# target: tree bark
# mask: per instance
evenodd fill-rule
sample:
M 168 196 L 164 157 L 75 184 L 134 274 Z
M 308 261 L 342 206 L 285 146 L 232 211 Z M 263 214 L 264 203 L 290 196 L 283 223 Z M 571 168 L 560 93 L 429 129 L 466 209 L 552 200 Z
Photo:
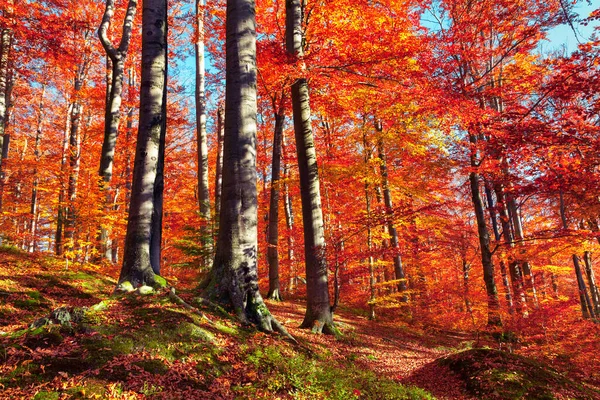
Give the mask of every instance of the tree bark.
M 275 97 L 273 103 L 275 122 L 273 145 L 271 181 L 268 232 L 268 243 L 267 256 L 269 268 L 269 290 L 266 298 L 278 301 L 282 300 L 280 291 L 279 266 L 278 228 L 279 222 L 279 205 L 281 181 L 280 179 L 281 171 L 281 164 L 282 142 L 284 118 L 284 104 L 285 98 L 283 92 L 278 105 Z
M 9 90 L 10 60 L 12 48 L 12 30 L 7 28 L 0 28 L 0 107 L 0 152 L 4 153 L 4 138 L 7 121 L 7 111 L 9 98 L 8 94 Z M 2 170 L 3 153 L 0 158 L 0 171 Z
M 595 315 L 598 316 L 600 315 L 600 295 L 595 279 L 595 274 L 593 269 L 591 253 L 592 252 L 586 251 L 584 253 L 584 259 L 586 275 L 590 289 L 592 303 Z
M 38 170 L 40 159 L 40 147 L 43 127 L 44 107 L 44 99 L 46 87 L 45 81 L 42 86 L 38 108 L 38 114 L 36 135 L 34 147 L 35 165 L 33 173 L 33 178 L 31 199 L 30 206 L 30 238 L 28 246 L 28 252 L 33 253 L 36 247 L 37 219 L 38 215 L 38 191 L 39 181 Z
M 514 228 L 516 244 L 521 254 L 525 254 L 523 239 L 524 241 L 524 236 L 522 220 L 516 200 L 512 195 L 507 195 L 507 205 L 511 220 Z M 537 293 L 534 276 L 529 261 L 525 259 L 521 259 L 522 270 L 525 280 L 525 289 L 530 291 L 533 299 L 534 306 L 538 305 Z
M 583 277 L 579 261 L 579 257 L 573 253 L 572 257 L 578 288 L 578 292 L 580 300 L 580 304 L 583 318 L 595 318 L 595 314 Z M 568 229 L 568 223 L 566 215 L 566 209 L 562 189 L 559 193 L 559 210 L 563 229 Z
M 519 261 L 514 258 L 513 250 L 514 248 L 514 240 L 510 223 L 510 218 L 507 207 L 503 186 L 497 183 L 495 186 L 496 197 L 498 201 L 498 205 L 501 225 L 504 238 L 504 246 L 509 254 L 508 259 L 508 264 L 515 300 L 515 306 L 517 313 L 523 316 L 527 316 L 527 303 L 524 290 L 523 276 Z
M 298 280 L 295 262 L 294 243 L 293 228 L 294 230 L 294 214 L 292 204 L 292 200 L 289 191 L 289 181 L 291 176 L 289 164 L 287 163 L 285 154 L 286 148 L 286 140 L 285 135 L 282 131 L 282 156 L 284 160 L 283 172 L 284 176 L 283 190 L 284 196 L 284 209 L 287 233 L 287 256 L 289 264 L 289 288 L 290 292 L 293 292 L 297 286 L 297 282 Z
M 383 138 L 381 137 L 382 127 L 379 121 L 376 121 L 376 129 L 380 135 L 377 144 L 378 154 L 380 161 L 380 170 L 384 205 L 387 223 L 388 233 L 390 237 L 390 246 L 393 252 L 393 259 L 395 279 L 399 281 L 397 287 L 399 292 L 402 293 L 401 302 L 406 303 L 409 299 L 407 292 L 408 288 L 406 277 L 403 266 L 400 250 L 397 230 L 393 221 L 393 204 L 389 184 L 387 162 Z
M 225 108 L 226 112 L 223 157 L 223 180 L 218 237 L 210 284 L 208 289 L 211 297 L 232 306 L 239 320 L 245 324 L 254 323 L 264 331 L 277 331 L 288 334 L 269 312 L 259 292 L 257 270 L 257 255 L 258 243 L 257 220 L 256 119 L 257 108 L 256 97 L 256 51 L 255 6 L 253 0 L 228 0 L 226 18 L 226 93 Z
M 209 267 L 212 250 L 211 219 L 211 213 L 209 187 L 208 180 L 209 176 L 208 163 L 208 153 L 206 123 L 207 119 L 206 112 L 205 75 L 205 56 L 204 58 L 205 46 L 204 42 L 205 32 L 204 26 L 205 18 L 205 0 L 196 0 L 196 17 L 197 35 L 195 43 L 195 57 L 196 67 L 195 92 L 196 114 L 197 142 L 198 159 L 197 164 L 198 169 L 197 174 L 198 198 L 201 221 L 201 239 L 203 251 L 202 262 L 202 266 L 205 270 Z
M 316 153 L 311 123 L 308 81 L 300 76 L 291 86 L 291 93 L 295 136 L 299 169 L 302 210 L 302 214 L 304 226 L 304 241 L 307 290 L 307 304 L 306 313 L 300 328 L 308 328 L 317 333 L 332 333 L 336 332 L 333 322 L 328 287 L 328 273 L 325 249 L 324 227 Z M 286 52 L 301 64 L 304 53 L 303 44 L 303 0 L 286 0 Z
M 488 309 L 488 325 L 493 326 L 501 326 L 502 324 L 496 284 L 494 274 L 494 268 L 490 246 L 490 239 L 485 220 L 485 213 L 479 185 L 479 174 L 474 170 L 478 167 L 477 154 L 473 151 L 470 157 L 472 170 L 469 175 L 471 194 L 477 224 L 484 278 L 486 289 Z M 477 136 L 470 134 L 470 141 L 474 146 L 477 142 Z
M 167 0 L 146 0 L 142 11 L 142 69 L 140 95 L 140 114 L 129 212 L 122 267 L 119 279 L 119 286 L 128 280 L 134 288 L 143 285 L 155 286 L 155 272 L 160 266 L 152 264 L 157 258 L 153 250 L 160 241 L 155 238 L 160 232 L 158 212 L 156 208 L 157 192 L 162 189 L 160 179 L 166 125 L 165 103 L 167 83 Z
M 223 155 L 224 128 L 225 120 L 225 112 L 222 104 L 219 104 L 217 112 L 217 155 L 215 177 L 215 219 L 219 221 L 220 213 L 222 186 Z
M 59 192 L 57 215 L 57 226 L 55 236 L 55 252 L 57 256 L 62 256 L 64 252 L 64 227 L 66 215 L 65 200 L 66 186 L 64 182 L 64 176 L 66 175 L 67 159 L 69 148 L 69 136 L 73 103 L 69 102 L 66 115 L 65 129 L 63 135 L 63 141 L 61 161 L 61 180 Z
M 110 73 L 107 72 L 107 96 L 105 110 L 104 136 L 100 161 L 99 173 L 103 181 L 103 188 L 106 192 L 104 209 L 107 213 L 110 209 L 111 199 L 110 183 L 112 179 L 114 158 L 121 114 L 120 110 L 122 101 L 124 70 L 135 15 L 137 7 L 137 0 L 129 0 L 123 23 L 122 34 L 119 45 L 115 48 L 108 37 L 108 32 L 114 12 L 114 0 L 106 0 L 106 6 L 102 21 L 98 30 L 98 36 L 108 58 L 107 63 L 111 65 Z M 112 243 L 108 227 L 102 226 L 100 230 L 101 254 L 109 261 L 114 262 L 113 258 Z

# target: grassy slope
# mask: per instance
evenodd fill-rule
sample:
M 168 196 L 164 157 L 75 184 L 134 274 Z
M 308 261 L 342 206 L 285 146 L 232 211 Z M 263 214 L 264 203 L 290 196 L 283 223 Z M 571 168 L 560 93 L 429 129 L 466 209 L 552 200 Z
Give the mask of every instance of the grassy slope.
M 313 335 L 297 329 L 303 314 L 302 306 L 295 303 L 269 304 L 271 310 L 299 341 L 299 345 L 293 345 L 277 337 L 239 326 L 237 322 L 204 310 L 211 322 L 171 302 L 165 294 L 146 296 L 133 295 L 118 299 L 108 299 L 116 283 L 91 266 L 78 266 L 76 270 L 66 271 L 62 262 L 51 258 L 31 256 L 0 247 L 0 358 L 0 397 L 47 399 L 72 398 L 188 398 L 218 399 L 241 398 L 421 399 L 430 398 L 468 398 L 469 380 L 449 372 L 448 365 L 434 361 L 452 353 L 460 344 L 441 337 L 431 337 L 418 330 L 397 324 L 372 323 L 357 315 L 343 312 L 336 316 L 344 335 L 341 339 Z M 86 311 L 82 321 L 69 327 L 53 326 L 34 329 L 24 329 L 32 322 L 59 307 L 88 307 L 100 305 Z M 561 385 L 577 391 L 562 380 L 554 380 L 548 385 Z M 476 387 L 478 398 L 486 388 Z M 192 303 L 192 295 L 184 295 Z M 585 395 L 594 397 L 589 390 Z

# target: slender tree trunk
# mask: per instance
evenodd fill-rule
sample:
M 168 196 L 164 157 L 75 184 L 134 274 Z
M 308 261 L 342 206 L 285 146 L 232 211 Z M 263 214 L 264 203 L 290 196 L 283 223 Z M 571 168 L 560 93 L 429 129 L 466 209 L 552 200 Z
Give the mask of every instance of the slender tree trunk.
M 256 52 L 255 7 L 253 0 L 228 0 L 227 5 L 226 32 L 226 93 L 225 108 L 226 112 L 223 157 L 223 175 L 221 205 L 219 223 L 219 231 L 209 290 L 210 296 L 231 305 L 242 323 L 256 323 L 262 330 L 269 331 L 275 330 L 287 334 L 282 326 L 272 317 L 264 303 L 258 288 L 257 263 L 258 235 L 256 148 Z
M 203 251 L 202 262 L 202 267 L 206 269 L 210 266 L 210 259 L 212 252 L 211 215 L 209 186 L 208 153 L 206 123 L 207 119 L 206 112 L 205 75 L 205 46 L 204 42 L 205 32 L 204 24 L 205 20 L 205 0 L 196 0 L 196 17 L 197 35 L 195 43 L 196 74 L 195 85 L 196 120 L 198 161 L 197 162 L 198 169 L 197 174 L 198 198 L 201 221 L 201 238 Z
M 369 286 L 370 296 L 368 304 L 369 304 L 369 319 L 373 321 L 376 317 L 375 310 L 376 293 L 375 284 L 375 274 L 374 259 L 372 252 L 373 245 L 371 223 L 371 195 L 368 175 L 365 178 L 364 188 L 365 194 L 366 217 L 367 225 L 367 246 L 369 257 L 368 255 L 369 277 Z M 367 140 L 366 131 L 363 137 L 364 158 L 365 168 L 365 173 L 368 174 L 368 172 L 369 162 L 372 156 L 370 148 Z
M 335 332 L 328 291 L 328 271 L 325 250 L 324 227 L 316 153 L 311 123 L 311 114 L 309 102 L 309 90 L 307 80 L 299 77 L 292 85 L 291 90 L 295 136 L 299 169 L 303 223 L 304 223 L 304 238 L 307 290 L 307 306 L 304 320 L 301 325 L 302 328 L 310 328 L 314 333 L 329 332 Z M 301 63 L 304 54 L 303 43 L 303 5 L 302 0 L 287 0 L 286 5 L 286 49 L 288 53 Z
M 152 250 L 156 245 L 158 209 L 156 211 L 157 190 L 161 190 L 160 177 L 166 125 L 165 105 L 167 70 L 167 0 L 145 0 L 142 16 L 142 70 L 140 96 L 140 114 L 129 212 L 122 267 L 118 285 L 122 287 L 124 282 L 129 281 L 134 288 L 143 285 L 155 286 L 155 272 L 160 267 L 151 263 L 156 260 L 156 254 Z
M 514 245 L 514 241 L 504 192 L 504 188 L 500 184 L 496 184 L 495 187 L 496 197 L 498 201 L 498 205 L 501 225 L 504 238 L 504 245 L 507 251 L 509 252 L 508 263 L 511 280 L 514 293 L 517 313 L 523 316 L 527 316 L 527 304 L 524 290 L 522 270 L 521 270 L 519 262 L 514 257 L 513 253 Z
M 31 196 L 30 211 L 30 240 L 28 246 L 28 252 L 33 253 L 36 247 L 36 239 L 38 215 L 38 189 L 39 183 L 38 168 L 40 160 L 40 146 L 42 134 L 44 113 L 44 98 L 46 87 L 45 81 L 42 86 L 39 105 L 38 106 L 38 116 L 35 142 L 34 146 L 35 164 L 33 174 L 32 192 Z
M 472 200 L 477 224 L 484 278 L 486 289 L 488 308 L 488 325 L 495 326 L 502 324 L 500 314 L 498 297 L 494 274 L 494 268 L 490 246 L 490 239 L 488 230 L 485 221 L 485 212 L 479 186 L 479 174 L 473 170 L 469 176 Z M 471 168 L 478 168 L 477 154 L 471 153 Z M 470 140 L 472 144 L 476 144 L 478 138 L 474 135 L 470 134 Z
M 388 174 L 387 161 L 385 153 L 385 148 L 383 140 L 381 136 L 382 128 L 380 122 L 376 122 L 376 129 L 380 136 L 377 143 L 378 153 L 380 161 L 380 170 L 382 181 L 383 198 L 389 236 L 390 236 L 390 243 L 393 253 L 393 259 L 395 279 L 399 281 L 397 288 L 400 293 L 403 293 L 401 301 L 405 303 L 409 300 L 408 294 L 406 294 L 408 287 L 401 257 L 397 230 L 393 221 L 393 207 L 391 193 L 388 180 Z
M 69 148 L 69 135 L 71 128 L 71 116 L 73 105 L 73 103 L 69 103 L 67 110 L 66 117 L 65 127 L 63 135 L 63 141 L 61 163 L 61 172 L 60 176 L 61 181 L 60 185 L 59 194 L 57 216 L 57 225 L 55 237 L 55 252 L 57 256 L 62 256 L 64 252 L 64 227 L 66 215 L 65 201 L 66 185 L 64 180 L 67 170 L 67 160 Z
M 284 116 L 284 95 L 283 92 L 278 105 L 275 97 L 273 100 L 273 104 L 275 123 L 273 145 L 270 198 L 269 213 L 267 258 L 269 267 L 269 289 L 267 297 L 273 300 L 281 301 L 279 270 L 278 226 L 279 224 L 279 203 L 281 182 L 280 178 L 281 172 L 281 163 L 282 143 Z
M 0 107 L 0 152 L 3 153 L 4 145 L 4 138 L 7 121 L 7 111 L 9 99 L 8 93 L 9 91 L 10 59 L 12 47 L 12 31 L 7 28 L 0 28 Z M 0 156 L 0 172 L 2 167 L 2 156 Z
M 578 292 L 580 300 L 580 304 L 583 318 L 586 319 L 590 318 L 595 319 L 595 315 L 585 283 L 579 261 L 579 257 L 573 253 L 572 257 L 578 288 Z M 563 229 L 568 229 L 568 223 L 566 215 L 566 211 L 563 193 L 561 190 L 559 193 L 559 209 Z
M 515 239 L 517 243 L 517 247 L 522 255 L 525 253 L 524 244 L 523 242 L 524 236 L 522 221 L 516 201 L 513 196 L 508 195 L 507 198 L 507 203 L 508 209 L 514 230 L 515 234 Z M 530 263 L 526 260 L 521 260 L 522 270 L 525 280 L 525 286 L 531 293 L 535 307 L 537 307 L 538 303 L 535 281 L 533 272 L 532 272 Z
M 584 261 L 585 265 L 586 275 L 590 289 L 591 296 L 594 312 L 597 317 L 600 315 L 600 295 L 595 279 L 595 274 L 593 269 L 592 262 L 591 252 L 585 250 L 584 255 Z
M 103 188 L 106 192 L 104 208 L 106 213 L 110 212 L 111 196 L 111 190 L 110 185 L 113 173 L 114 156 L 118 134 L 120 118 L 120 110 L 122 102 L 123 84 L 125 63 L 132 31 L 133 22 L 137 7 L 137 0 L 129 0 L 123 24 L 121 41 L 116 49 L 111 42 L 107 34 L 114 12 L 114 0 L 106 0 L 106 6 L 102 21 L 97 33 L 108 57 L 107 62 L 111 66 L 110 74 L 107 70 L 107 95 L 105 113 L 104 137 L 101 154 L 99 172 L 103 182 Z M 106 259 L 114 263 L 110 233 L 108 227 L 102 226 L 100 232 L 101 252 Z
M 496 215 L 496 207 L 494 203 L 493 195 L 491 185 L 488 181 L 485 181 L 485 191 L 490 218 L 496 242 L 500 242 L 501 238 Z M 511 315 L 514 311 L 514 306 L 505 260 L 501 259 L 499 263 L 503 285 L 505 292 L 505 296 Z
M 67 200 L 66 215 L 64 223 L 65 231 L 64 236 L 71 251 L 76 247 L 74 242 L 75 238 L 76 218 L 77 218 L 75 201 L 76 201 L 80 167 L 80 127 L 83 109 L 79 99 L 76 99 L 71 110 L 71 117 L 69 139 L 69 154 L 68 158 L 69 166 L 69 170 L 67 190 Z M 76 97 L 81 87 L 77 82 L 76 82 Z
M 283 173 L 284 175 L 283 191 L 284 195 L 284 209 L 287 233 L 287 253 L 289 265 L 289 288 L 290 292 L 293 292 L 297 286 L 297 274 L 295 262 L 293 229 L 294 227 L 294 215 L 292 205 L 292 200 L 289 191 L 289 187 L 288 183 L 290 179 L 290 168 L 288 164 L 285 160 L 286 139 L 284 134 L 282 131 L 282 155 L 284 159 Z
M 217 111 L 217 149 L 217 154 L 215 174 L 215 220 L 219 221 L 221 203 L 223 159 L 223 147 L 225 123 L 225 112 L 223 104 L 219 104 Z

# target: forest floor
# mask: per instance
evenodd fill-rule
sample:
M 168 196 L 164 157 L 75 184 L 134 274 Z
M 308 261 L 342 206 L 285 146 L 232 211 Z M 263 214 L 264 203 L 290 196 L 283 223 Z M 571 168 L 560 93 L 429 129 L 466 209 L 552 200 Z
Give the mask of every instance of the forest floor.
M 277 335 L 262 333 L 250 327 L 242 327 L 234 319 L 198 306 L 204 315 L 172 302 L 166 291 L 144 296 L 138 294 L 110 297 L 117 281 L 104 270 L 90 264 L 65 267 L 64 261 L 45 256 L 28 255 L 14 249 L 0 247 L 0 398 L 53 399 L 77 398 L 122 399 L 154 398 L 159 399 L 289 399 L 466 399 L 475 398 L 498 399 L 540 398 L 547 399 L 600 399 L 600 393 L 591 385 L 575 380 L 539 361 L 499 351 L 493 340 L 486 341 L 469 333 L 433 331 L 396 321 L 370 321 L 358 311 L 343 308 L 334 315 L 343 336 L 316 335 L 298 328 L 304 314 L 303 301 L 268 302 L 269 309 L 299 343 L 294 344 Z M 190 304 L 195 304 L 193 290 L 183 288 L 179 294 Z

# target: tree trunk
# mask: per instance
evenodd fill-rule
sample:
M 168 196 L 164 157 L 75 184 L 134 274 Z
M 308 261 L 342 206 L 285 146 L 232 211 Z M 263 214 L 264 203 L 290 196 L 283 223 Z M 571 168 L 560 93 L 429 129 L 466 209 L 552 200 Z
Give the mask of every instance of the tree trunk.
M 280 189 L 281 183 L 280 179 L 282 143 L 284 116 L 284 102 L 285 100 L 283 92 L 278 105 L 275 97 L 273 100 L 275 123 L 273 145 L 270 198 L 268 232 L 268 243 L 267 256 L 269 268 L 269 289 L 267 298 L 278 301 L 282 301 L 280 290 L 279 267 L 278 229 L 279 221 L 279 207 Z
M 106 6 L 102 21 L 98 31 L 99 39 L 105 50 L 112 70 L 107 75 L 107 98 L 105 110 L 105 117 L 104 136 L 101 154 L 99 173 L 103 181 L 103 188 L 106 192 L 104 209 L 108 213 L 110 209 L 111 197 L 110 183 L 112 179 L 114 156 L 119 127 L 123 88 L 124 69 L 132 30 L 133 22 L 137 6 L 137 0 L 129 0 L 123 24 L 121 40 L 118 47 L 114 47 L 108 38 L 107 34 L 114 12 L 114 0 L 106 0 Z M 108 228 L 102 225 L 100 232 L 101 252 L 106 260 L 113 261 L 112 242 Z
M 3 153 L 4 145 L 4 138 L 7 119 L 8 98 L 9 86 L 9 75 L 10 59 L 12 47 L 12 31 L 7 28 L 1 28 L 0 35 L 0 152 Z M 3 156 L 0 154 L 0 172 L 2 168 L 2 162 Z
M 40 160 L 40 146 L 43 126 L 44 108 L 44 98 L 46 87 L 45 81 L 42 85 L 42 89 L 40 97 L 40 101 L 38 107 L 38 116 L 35 142 L 34 146 L 35 164 L 33 175 L 32 192 L 30 206 L 30 238 L 28 246 L 28 252 L 33 253 L 36 247 L 37 220 L 38 216 L 38 189 L 39 183 L 38 168 Z
M 595 281 L 595 276 L 592 264 L 591 252 L 585 250 L 584 255 L 584 259 L 586 274 L 588 280 L 594 312 L 597 317 L 600 315 L 600 294 L 597 285 Z
M 574 253 L 572 257 L 578 288 L 578 292 L 580 300 L 580 303 L 583 319 L 591 318 L 595 318 L 594 310 L 591 303 L 583 277 L 578 256 Z M 559 210 L 563 229 L 568 229 L 568 223 L 566 215 L 566 210 L 563 193 L 561 190 L 559 193 Z
M 469 175 L 472 200 L 477 224 L 484 278 L 486 289 L 488 309 L 488 325 L 493 326 L 501 326 L 502 322 L 500 317 L 498 297 L 494 274 L 494 268 L 490 246 L 490 239 L 485 220 L 485 212 L 479 186 L 479 174 L 473 170 Z M 471 168 L 478 168 L 477 154 L 474 151 L 471 155 Z M 475 145 L 478 138 L 474 135 L 470 134 L 470 142 Z
M 195 43 L 196 76 L 195 85 L 196 118 L 198 159 L 197 164 L 198 169 L 197 174 L 198 198 L 201 221 L 201 239 L 203 252 L 202 261 L 202 267 L 205 269 L 209 268 L 212 251 L 211 213 L 209 187 L 208 180 L 209 176 L 208 165 L 208 153 L 206 123 L 207 119 L 206 112 L 205 77 L 205 60 L 204 53 L 205 46 L 204 42 L 205 32 L 204 26 L 205 18 L 205 0 L 196 0 L 196 17 L 197 35 Z
M 223 157 L 223 144 L 224 138 L 225 116 L 223 105 L 219 104 L 217 112 L 217 155 L 215 175 L 215 220 L 219 221 L 220 214 L 222 183 Z
M 515 306 L 517 313 L 523 316 L 527 316 L 527 304 L 524 290 L 522 269 L 520 267 L 519 261 L 515 259 L 513 254 L 514 244 L 513 234 L 512 234 L 509 216 L 504 192 L 504 188 L 500 184 L 496 184 L 494 188 L 498 202 L 499 212 L 502 229 L 502 233 L 504 237 L 504 246 L 509 254 L 508 259 L 508 266 L 515 298 Z
M 510 194 L 507 198 L 507 203 L 508 209 L 514 230 L 515 234 L 515 239 L 517 243 L 517 248 L 519 248 L 521 254 L 525 253 L 524 245 L 523 241 L 524 237 L 522 221 L 515 198 Z M 522 270 L 525 280 L 525 289 L 530 291 L 533 299 L 534 306 L 538 305 L 537 293 L 534 276 L 531 269 L 530 263 L 525 258 L 521 260 Z
M 367 247 L 368 251 L 369 281 L 369 286 L 370 296 L 368 304 L 369 306 L 369 319 L 373 321 L 376 317 L 375 310 L 376 293 L 375 286 L 375 275 L 374 258 L 372 254 L 372 249 L 373 245 L 371 223 L 371 196 L 368 175 L 369 162 L 372 155 L 367 139 L 366 132 L 363 137 L 365 172 L 367 174 L 364 185 L 365 197 L 366 216 L 367 226 Z
M 69 155 L 68 159 L 69 165 L 69 170 L 66 201 L 67 200 L 66 214 L 64 222 L 64 237 L 67 245 L 72 251 L 75 247 L 75 243 L 76 213 L 76 208 L 75 201 L 76 201 L 80 167 L 80 127 L 83 109 L 81 102 L 77 97 L 81 88 L 81 81 L 75 83 L 75 94 L 76 98 L 71 109 L 71 117 L 69 137 Z
M 291 86 L 294 125 L 300 180 L 302 211 L 304 227 L 304 239 L 307 291 L 307 306 L 304 320 L 300 328 L 310 328 L 314 333 L 329 332 L 334 333 L 333 318 L 329 299 L 328 284 L 328 273 L 325 249 L 323 214 L 321 204 L 317 161 L 314 140 L 312 131 L 308 84 L 306 78 L 298 78 Z M 286 5 L 286 52 L 301 63 L 304 52 L 303 47 L 303 30 L 302 26 L 303 14 L 302 0 L 287 0 Z
M 403 294 L 400 300 L 405 304 L 409 299 L 407 292 L 408 288 L 407 282 L 403 266 L 400 252 L 398 235 L 397 230 L 393 221 L 393 206 L 390 188 L 389 186 L 387 162 L 384 143 L 381 136 L 382 128 L 380 122 L 376 122 L 376 129 L 380 135 L 377 142 L 378 154 L 380 161 L 380 170 L 382 182 L 383 199 L 387 223 L 388 233 L 390 237 L 390 243 L 393 253 L 393 259 L 395 279 L 399 281 L 397 287 L 399 292 Z
M 59 191 L 57 218 L 57 225 L 55 237 L 55 252 L 57 256 L 62 256 L 64 252 L 64 227 L 66 214 L 65 203 L 65 193 L 66 186 L 64 182 L 64 176 L 66 175 L 67 167 L 67 154 L 69 150 L 69 138 L 71 119 L 71 115 L 73 104 L 70 102 L 67 109 L 65 127 L 63 135 L 63 141 L 61 161 L 61 181 Z
M 257 219 L 256 120 L 257 107 L 256 98 L 256 49 L 255 8 L 253 0 L 227 0 L 226 35 L 226 91 L 225 108 L 226 112 L 223 157 L 223 173 L 221 205 L 219 223 L 219 231 L 210 284 L 208 290 L 211 297 L 232 306 L 238 318 L 245 324 L 252 322 L 258 325 L 263 331 L 279 331 L 286 334 L 285 330 L 270 314 L 259 292 L 257 270 L 257 254 L 258 244 Z
M 284 198 L 284 209 L 287 233 L 287 253 L 289 265 L 289 288 L 290 292 L 293 292 L 297 286 L 297 273 L 295 264 L 294 243 L 293 229 L 294 227 L 294 215 L 292 205 L 292 200 L 289 191 L 290 170 L 288 163 L 284 161 L 283 171 L 284 175 L 284 182 L 283 186 Z M 285 161 L 285 156 L 286 140 L 285 135 L 282 131 L 282 155 Z
M 152 250 L 156 246 L 157 212 L 155 204 L 157 196 L 156 191 L 162 188 L 156 183 L 160 178 L 166 126 L 165 104 L 167 71 L 167 0 L 145 0 L 142 15 L 142 70 L 140 94 L 140 114 L 129 212 L 122 267 L 119 279 L 119 287 L 128 280 L 135 287 L 146 285 L 155 286 L 155 269 L 159 268 L 151 262 L 156 260 L 156 256 Z

